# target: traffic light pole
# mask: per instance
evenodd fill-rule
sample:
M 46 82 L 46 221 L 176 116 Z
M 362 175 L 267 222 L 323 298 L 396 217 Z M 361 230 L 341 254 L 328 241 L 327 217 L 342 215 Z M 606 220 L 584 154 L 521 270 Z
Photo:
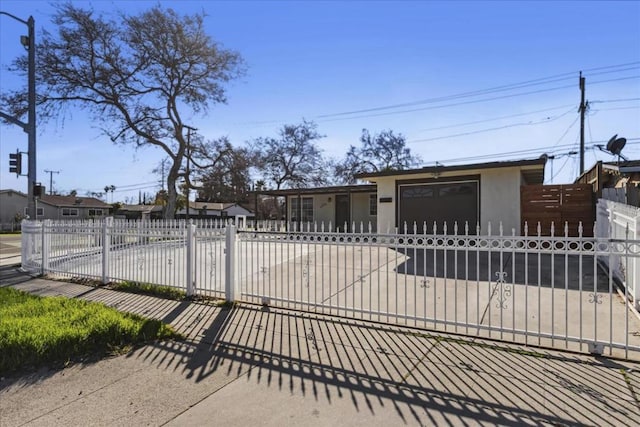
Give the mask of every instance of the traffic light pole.
M 28 115 L 27 124 L 16 118 L 0 111 L 0 117 L 8 121 L 21 127 L 28 135 L 28 202 L 27 213 L 30 218 L 36 219 L 36 207 L 35 190 L 37 176 L 36 169 L 36 93 L 35 70 L 35 21 L 31 15 L 26 21 L 4 11 L 0 11 L 0 15 L 5 15 L 28 26 L 28 37 L 21 36 L 21 42 L 28 50 Z
M 30 218 L 36 220 L 36 201 L 35 197 L 36 175 L 36 95 L 35 72 L 35 38 L 34 19 L 31 15 L 27 21 L 28 31 L 28 125 L 28 213 Z

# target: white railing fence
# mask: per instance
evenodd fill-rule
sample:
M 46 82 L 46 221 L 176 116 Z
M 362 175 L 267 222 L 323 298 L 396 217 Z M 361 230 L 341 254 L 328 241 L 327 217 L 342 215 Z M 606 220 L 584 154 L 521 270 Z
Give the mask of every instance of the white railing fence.
M 625 242 L 630 240 L 635 241 L 640 240 L 640 209 L 629 205 L 599 198 L 596 208 L 596 230 L 595 235 L 600 238 L 608 239 L 614 242 Z M 640 311 L 640 258 L 636 257 L 629 258 L 616 251 L 611 257 L 601 257 L 600 259 L 612 273 L 616 279 L 620 281 L 626 289 L 629 297 L 636 309 Z M 636 246 L 631 249 L 637 251 Z
M 640 249 L 635 229 L 625 224 L 623 236 L 615 226 L 623 215 L 608 209 L 609 224 L 597 223 L 595 237 L 584 237 L 581 230 L 572 238 L 566 225 L 550 236 L 541 236 L 540 227 L 525 228 L 524 236 L 489 225 L 487 235 L 480 235 L 480 227 L 445 227 L 440 234 L 416 233 L 415 225 L 402 227 L 402 233 L 373 233 L 370 226 L 352 224 L 349 232 L 336 232 L 331 225 L 240 222 L 240 227 L 224 222 L 200 221 L 126 221 L 109 219 L 94 221 L 24 221 L 23 226 L 23 269 L 36 273 L 45 273 L 65 278 L 88 278 L 104 282 L 129 281 L 176 287 L 187 293 L 353 318 L 484 337 L 514 342 L 601 353 L 605 349 L 628 358 L 630 351 L 640 356 L 640 322 L 624 301 L 638 301 L 628 277 L 635 275 Z

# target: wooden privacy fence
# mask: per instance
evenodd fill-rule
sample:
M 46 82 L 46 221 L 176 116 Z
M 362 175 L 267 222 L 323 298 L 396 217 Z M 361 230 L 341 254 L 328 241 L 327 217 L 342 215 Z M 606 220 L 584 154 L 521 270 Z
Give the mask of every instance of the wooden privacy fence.
M 529 226 L 528 234 L 533 235 L 537 233 L 537 224 L 540 223 L 541 229 L 541 234 L 547 236 L 551 235 L 551 227 L 554 223 L 554 236 L 564 236 L 564 224 L 567 223 L 569 236 L 576 237 L 578 233 L 579 224 L 582 223 L 584 236 L 592 237 L 595 218 L 595 211 L 592 186 L 588 184 L 571 184 L 567 185 L 527 185 L 521 187 L 521 225 L 523 235 L 525 223 Z

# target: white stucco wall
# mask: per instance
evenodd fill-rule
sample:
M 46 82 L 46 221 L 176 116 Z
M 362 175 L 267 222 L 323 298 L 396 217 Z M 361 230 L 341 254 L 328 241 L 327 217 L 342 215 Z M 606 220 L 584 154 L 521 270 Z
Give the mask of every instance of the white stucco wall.
M 521 173 L 519 168 L 497 168 L 483 171 L 480 180 L 480 213 L 481 233 L 485 235 L 488 231 L 488 223 L 491 222 L 492 234 L 499 234 L 499 224 L 502 223 L 504 234 L 511 235 L 513 228 L 516 235 L 520 235 L 520 185 Z
M 335 194 L 322 194 L 320 195 L 301 195 L 299 199 L 309 198 L 313 198 L 313 206 L 314 216 L 313 221 L 317 223 L 319 227 L 323 222 L 327 228 L 330 221 L 333 225 L 335 213 Z M 292 205 L 293 205 L 291 201 L 298 198 L 298 196 L 288 196 L 287 200 L 288 218 L 291 219 L 293 214 Z
M 372 231 L 377 231 L 377 215 L 375 216 L 370 215 L 369 197 L 371 193 L 352 193 L 351 204 L 351 214 L 352 222 L 355 222 L 356 228 L 355 230 L 359 232 L 361 228 L 361 224 L 365 232 L 368 232 L 370 222 Z
M 480 194 L 480 216 L 481 234 L 486 234 L 488 230 L 488 223 L 491 222 L 492 234 L 497 234 L 500 222 L 502 222 L 505 234 L 510 234 L 514 228 L 516 235 L 520 235 L 520 201 L 521 167 L 509 167 L 504 168 L 485 169 L 447 172 L 438 175 L 438 179 L 444 181 L 453 177 L 480 176 L 479 190 Z M 397 202 L 396 197 L 396 180 L 431 179 L 435 176 L 431 173 L 426 174 L 417 174 L 381 177 L 374 178 L 378 188 L 378 213 L 377 222 L 379 231 L 384 232 L 389 228 L 392 232 L 396 225 Z M 380 198 L 391 197 L 392 203 L 380 203 Z
M 392 232 L 395 228 L 396 194 L 395 177 L 386 177 L 382 178 L 378 178 L 377 185 L 378 210 L 377 221 L 377 230 L 382 233 Z M 391 198 L 391 202 L 383 203 L 379 202 L 381 198 Z
M 315 195 L 300 195 L 301 199 L 309 197 L 313 199 L 314 216 L 313 221 L 317 223 L 319 228 L 322 223 L 328 231 L 329 222 L 335 229 L 335 206 L 336 194 L 317 194 Z M 351 221 L 356 223 L 356 228 L 359 232 L 361 221 L 365 230 L 368 230 L 368 223 L 371 222 L 373 232 L 377 226 L 377 216 L 371 216 L 369 209 L 369 193 L 351 193 L 350 215 Z M 288 196 L 287 202 L 288 218 L 292 218 L 293 209 L 291 201 L 299 196 Z M 346 195 L 346 193 L 340 193 L 338 194 Z

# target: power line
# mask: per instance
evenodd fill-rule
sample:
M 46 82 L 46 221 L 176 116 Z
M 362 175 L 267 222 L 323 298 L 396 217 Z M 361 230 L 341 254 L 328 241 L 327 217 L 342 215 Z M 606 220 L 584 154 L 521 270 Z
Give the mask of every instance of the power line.
M 559 139 L 555 142 L 554 146 L 556 146 L 559 144 L 578 121 L 579 120 L 579 116 L 577 116 L 573 122 L 572 122 Z
M 418 139 L 406 141 L 408 143 L 427 142 L 432 141 L 452 138 L 471 135 L 505 129 L 515 127 L 536 125 L 544 123 L 548 123 L 554 121 L 570 113 L 574 110 L 573 108 L 568 111 L 562 114 L 552 118 L 547 118 L 537 122 L 517 123 L 496 127 L 472 131 L 437 137 Z
M 340 117 L 317 120 L 320 122 L 326 122 L 350 120 L 395 115 L 437 109 L 459 106 L 510 98 L 547 92 L 565 89 L 568 88 L 574 88 L 575 84 L 560 86 L 532 91 L 480 99 L 433 106 L 405 110 L 385 112 L 381 113 L 347 117 Z M 597 84 L 624 80 L 633 79 L 639 79 L 640 75 L 604 80 L 594 82 L 590 82 L 590 84 Z
M 619 98 L 619 99 L 599 100 L 590 101 L 590 103 L 608 103 L 623 102 L 636 101 L 640 101 L 640 98 Z
M 492 89 L 482 90 L 440 97 L 433 98 L 410 102 L 386 106 L 351 111 L 338 113 L 327 114 L 316 116 L 319 118 L 325 118 L 371 112 L 405 107 L 442 102 L 463 98 L 489 94 L 527 87 L 556 82 L 569 80 L 570 76 L 565 78 L 556 79 L 543 82 L 515 85 L 503 86 Z
M 445 108 L 491 101 L 522 96 L 570 88 L 574 87 L 573 83 L 572 85 L 566 85 L 532 91 L 486 98 L 453 103 L 405 110 L 387 112 L 383 113 L 364 115 L 349 117 L 344 117 L 322 120 L 317 120 L 321 122 L 326 122 L 357 119 L 364 118 L 378 117 L 401 114 Z
M 152 184 L 156 184 L 153 186 L 157 186 L 157 181 L 152 181 L 148 182 L 144 182 L 132 184 L 121 185 L 119 186 L 115 185 L 116 189 L 115 192 L 126 191 L 132 191 L 145 188 L 150 188 L 149 185 Z M 95 189 L 78 189 L 79 192 L 99 192 L 104 190 L 104 187 L 98 189 L 94 188 Z M 136 188 L 140 186 L 142 188 Z
M 564 73 L 552 76 L 528 80 L 523 82 L 493 87 L 491 88 L 460 93 L 447 96 L 437 97 L 414 101 L 383 106 L 362 109 L 342 112 L 318 115 L 317 118 L 325 118 L 371 112 L 389 109 L 393 109 L 422 104 L 442 102 L 455 99 L 483 95 L 532 86 L 546 84 L 573 79 L 577 71 L 574 72 Z M 630 65 L 640 64 L 640 61 L 629 63 L 581 70 L 584 72 L 601 70 L 605 69 L 626 67 Z M 632 67 L 598 73 L 592 73 L 595 75 L 609 73 L 626 71 L 630 69 L 635 69 L 640 67 Z
M 416 132 L 426 132 L 436 130 L 468 126 L 468 125 L 477 124 L 500 120 L 509 118 L 518 117 L 544 112 L 556 110 L 568 107 L 574 104 L 566 104 L 564 105 L 555 107 L 551 107 L 544 109 L 522 113 L 514 114 L 505 116 L 497 117 L 486 119 L 463 123 L 442 126 L 424 129 L 417 130 Z
M 574 87 L 573 84 L 509 95 L 449 104 L 397 111 L 384 112 L 376 114 L 368 114 L 351 116 L 355 114 L 393 109 L 410 106 L 432 103 L 439 103 L 462 98 L 484 95 L 538 85 L 542 85 L 565 80 L 573 80 L 578 71 L 574 71 L 541 78 L 533 79 L 517 83 L 445 96 L 370 108 L 311 116 L 310 118 L 319 122 L 327 122 L 357 119 L 409 113 L 433 109 L 450 107 L 513 97 L 522 96 Z M 640 64 L 640 60 L 622 64 L 583 69 L 584 72 L 603 70 L 610 70 L 590 74 L 594 75 L 616 73 L 640 68 L 628 66 Z M 256 121 L 244 123 L 257 126 L 283 123 L 283 120 L 269 120 L 267 121 Z M 597 81 L 589 84 L 597 84 L 615 81 L 640 78 L 640 76 L 628 76 L 622 78 Z
M 502 158 L 514 158 L 517 156 L 524 156 L 536 154 L 539 155 L 545 154 L 550 155 L 554 155 L 568 150 L 571 151 L 575 148 L 575 142 L 566 144 L 553 146 L 531 148 L 506 152 L 493 153 L 475 156 L 453 158 L 447 159 L 439 159 L 429 162 L 430 164 L 435 162 L 447 164 L 480 160 Z M 597 140 L 595 141 L 589 141 L 587 149 L 595 149 L 598 145 L 606 143 L 606 140 Z M 633 145 L 640 144 L 640 137 L 633 138 L 627 138 L 627 145 Z
M 157 188 L 157 183 L 154 184 L 156 185 L 150 185 L 133 188 L 123 189 L 115 188 L 117 189 L 113 191 L 115 192 L 122 192 L 135 191 L 140 190 Z
M 608 108 L 604 108 L 592 110 L 592 112 L 608 111 L 623 110 L 627 110 L 640 109 L 640 106 L 629 106 L 627 107 L 620 107 Z

